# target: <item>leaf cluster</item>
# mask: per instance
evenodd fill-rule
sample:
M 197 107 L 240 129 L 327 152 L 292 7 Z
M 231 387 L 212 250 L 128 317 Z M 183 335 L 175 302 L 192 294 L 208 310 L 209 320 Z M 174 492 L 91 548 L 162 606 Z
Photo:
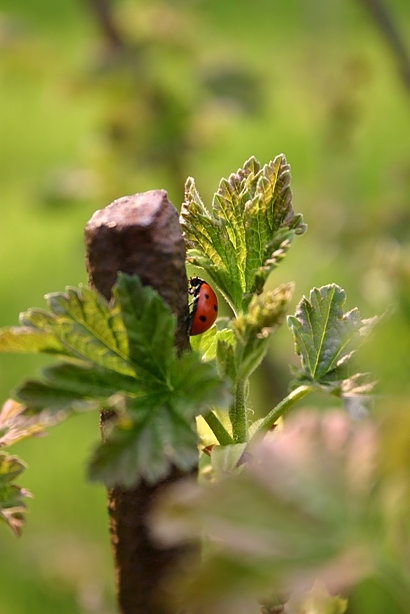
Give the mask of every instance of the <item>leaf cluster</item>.
M 180 217 L 187 248 L 187 262 L 203 269 L 213 280 L 233 311 L 233 318 L 219 318 L 215 326 L 192 342 L 193 352 L 178 356 L 174 346 L 175 318 L 157 293 L 151 287 L 143 287 L 138 278 L 120 274 L 110 302 L 89 288 L 67 288 L 65 292 L 47 295 L 47 309 L 32 309 L 21 315 L 20 326 L 0 329 L 0 351 L 49 353 L 59 357 L 57 363 L 43 370 L 40 377 L 24 381 L 15 392 L 15 399 L 23 410 L 24 420 L 8 422 L 3 431 L 0 421 L 0 441 L 7 443 L 38 432 L 45 426 L 81 411 L 103 410 L 103 442 L 97 446 L 88 466 L 89 477 L 111 486 L 131 487 L 141 480 L 153 483 L 165 477 L 174 466 L 186 472 L 197 464 L 197 437 L 195 418 L 202 414 L 219 443 L 211 452 L 213 466 L 221 468 L 220 474 L 238 468 L 249 455 L 254 440 L 268 431 L 303 396 L 316 390 L 336 395 L 345 400 L 367 397 L 373 387 L 367 373 L 349 373 L 357 343 L 370 332 L 377 319 L 363 320 L 356 308 L 344 314 L 345 292 L 335 283 L 315 289 L 298 304 L 295 315 L 287 317 L 302 367 L 295 371 L 290 393 L 263 418 L 251 425 L 247 399 L 250 377 L 266 354 L 272 334 L 284 321 L 293 292 L 293 283 L 284 284 L 272 290 L 264 287 L 269 275 L 284 258 L 294 237 L 306 231 L 302 216 L 293 211 L 289 164 L 282 153 L 264 167 L 252 156 L 238 172 L 221 181 L 209 212 L 203 203 L 191 178 L 186 183 L 185 198 Z M 229 414 L 223 419 L 220 412 L 230 398 Z
M 197 439 L 193 419 L 216 397 L 221 398 L 222 386 L 213 365 L 203 363 L 195 353 L 186 353 L 179 359 L 174 348 L 175 318 L 158 294 L 149 287 L 144 287 L 136 276 L 120 275 L 110 304 L 95 291 L 87 288 L 67 288 L 65 293 L 57 293 L 47 296 L 48 310 L 31 309 L 20 317 L 21 326 L 4 329 L 0 332 L 0 351 L 41 351 L 59 355 L 60 362 L 43 370 L 40 378 L 24 381 L 15 392 L 15 398 L 24 405 L 26 417 L 37 416 L 39 424 L 51 418 L 58 420 L 74 412 L 98 409 L 111 409 L 115 416 L 105 434 L 105 441 L 98 445 L 89 464 L 90 479 L 103 481 L 109 486 L 119 484 L 130 486 L 143 479 L 153 483 L 167 474 L 173 465 L 186 471 L 197 463 Z
M 199 195 L 192 177 L 186 181 L 185 200 L 181 210 L 181 222 L 187 246 L 187 262 L 203 269 L 210 276 L 233 310 L 237 314 L 246 310 L 254 294 L 260 294 L 269 275 L 285 256 L 295 235 L 305 233 L 306 227 L 300 214 L 295 214 L 292 208 L 292 194 L 290 186 L 290 169 L 284 155 L 280 154 L 274 160 L 262 167 L 253 156 L 234 174 L 227 179 L 222 179 L 212 202 L 211 213 L 207 210 Z
M 295 315 L 288 316 L 288 324 L 294 337 L 295 349 L 301 360 L 301 367 L 295 370 L 289 395 L 254 425 L 249 425 L 247 403 L 247 381 L 267 352 L 271 335 L 283 321 L 293 292 L 292 282 L 269 291 L 264 288 L 268 276 L 285 256 L 295 235 L 301 234 L 307 229 L 301 215 L 293 213 L 290 183 L 290 169 L 282 153 L 264 167 L 252 156 L 238 172 L 221 181 L 209 211 L 202 201 L 191 178 L 186 183 L 185 199 L 180 218 L 186 242 L 188 262 L 203 269 L 214 281 L 234 312 L 233 319 L 220 318 L 214 327 L 199 339 L 194 339 L 193 345 L 207 361 L 216 359 L 221 376 L 230 381 L 233 400 L 229 414 L 233 439 L 217 426 L 214 416 L 208 415 L 208 423 L 221 445 L 242 444 L 250 438 L 268 430 L 300 399 L 309 393 L 319 390 L 342 398 L 350 411 L 362 414 L 373 386 L 369 373 L 356 373 L 352 368 L 352 358 L 360 340 L 368 335 L 377 319 L 363 320 L 357 308 L 344 313 L 345 293 L 338 285 L 332 284 L 312 289 L 309 298 L 303 298 L 298 304 Z M 231 457 L 238 455 L 234 446 Z

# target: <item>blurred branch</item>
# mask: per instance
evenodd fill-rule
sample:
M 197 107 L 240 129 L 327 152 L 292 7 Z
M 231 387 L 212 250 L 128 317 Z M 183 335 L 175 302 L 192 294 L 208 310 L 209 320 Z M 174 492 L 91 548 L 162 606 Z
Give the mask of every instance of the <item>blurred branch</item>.
M 88 2 L 109 47 L 112 52 L 123 51 L 126 45 L 115 22 L 112 11 L 110 0 L 85 0 Z
M 371 16 L 387 43 L 397 63 L 400 76 L 408 92 L 410 93 L 410 56 L 391 14 L 382 0 L 359 0 Z

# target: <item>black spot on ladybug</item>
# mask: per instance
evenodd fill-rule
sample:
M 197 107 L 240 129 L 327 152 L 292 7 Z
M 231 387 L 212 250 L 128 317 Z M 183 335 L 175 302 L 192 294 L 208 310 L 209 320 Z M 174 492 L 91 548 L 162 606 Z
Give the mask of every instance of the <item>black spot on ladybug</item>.
M 203 315 L 200 315 L 199 318 L 202 321 L 200 322 L 205 322 L 207 321 L 207 317 Z

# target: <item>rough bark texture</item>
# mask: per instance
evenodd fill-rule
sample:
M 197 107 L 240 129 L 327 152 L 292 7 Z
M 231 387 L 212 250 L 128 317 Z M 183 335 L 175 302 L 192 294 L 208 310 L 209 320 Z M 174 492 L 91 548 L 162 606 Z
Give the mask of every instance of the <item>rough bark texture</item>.
M 168 304 L 177 317 L 177 328 L 175 342 L 179 352 L 188 347 L 186 320 L 188 314 L 187 297 L 187 281 L 185 269 L 185 248 L 180 229 L 177 212 L 168 199 L 164 190 L 154 190 L 118 199 L 104 209 L 97 211 L 86 225 L 85 236 L 87 255 L 87 266 L 90 284 L 108 299 L 119 271 L 140 276 L 142 283 L 154 287 Z M 147 528 L 147 519 L 158 496 L 166 486 L 184 476 L 176 468 L 167 479 L 153 486 L 143 482 L 133 489 L 114 488 L 108 492 L 108 506 L 111 538 L 116 568 L 119 613 L 124 614 L 175 614 L 175 610 L 167 598 L 162 583 L 169 573 L 175 571 L 186 552 L 186 548 L 161 548 L 152 538 Z M 110 417 L 102 414 L 102 423 Z

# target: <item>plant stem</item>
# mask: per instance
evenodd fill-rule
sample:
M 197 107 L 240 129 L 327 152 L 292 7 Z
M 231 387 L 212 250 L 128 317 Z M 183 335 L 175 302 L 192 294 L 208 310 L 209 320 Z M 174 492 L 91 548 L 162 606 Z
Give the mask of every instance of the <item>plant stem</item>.
M 301 385 L 284 398 L 279 404 L 274 407 L 260 423 L 255 431 L 254 436 L 260 434 L 269 430 L 280 417 L 284 416 L 295 403 L 307 395 L 308 393 L 313 392 L 314 388 L 308 385 Z
M 232 426 L 233 437 L 235 443 L 245 443 L 248 439 L 248 430 L 246 409 L 246 405 L 245 401 L 246 397 L 246 393 L 247 379 L 240 379 L 236 384 L 235 397 L 229 413 Z
M 220 445 L 230 445 L 235 443 L 233 439 L 229 433 L 225 428 L 216 415 L 211 410 L 203 416 L 204 419 L 213 432 L 217 439 Z

